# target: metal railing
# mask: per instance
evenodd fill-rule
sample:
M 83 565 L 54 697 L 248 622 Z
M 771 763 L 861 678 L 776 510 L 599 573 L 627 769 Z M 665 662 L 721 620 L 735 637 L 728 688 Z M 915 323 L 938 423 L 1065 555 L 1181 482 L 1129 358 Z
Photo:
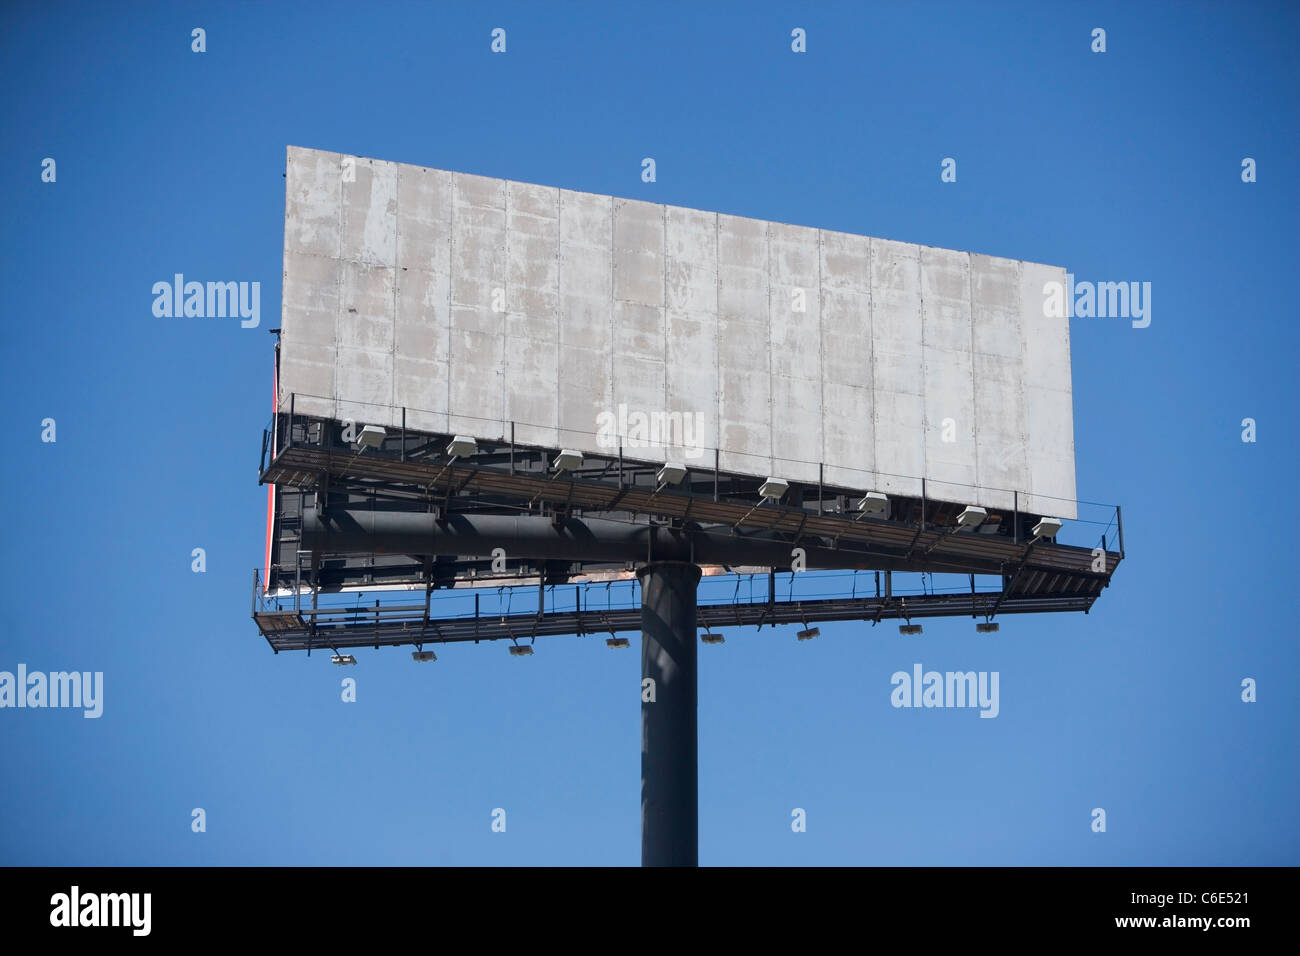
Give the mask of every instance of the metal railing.
M 830 490 L 849 489 L 855 496 L 876 491 L 920 500 L 922 528 L 926 528 L 930 505 L 968 502 L 971 490 L 988 507 L 1013 515 L 1013 541 L 1021 538 L 1018 518 L 1021 514 L 1062 516 L 1063 528 L 1057 542 L 1124 553 L 1119 505 L 1033 493 L 982 484 L 856 468 L 777 456 L 756 456 L 719 447 L 699 448 L 698 463 L 689 459 L 683 462 L 691 471 L 734 474 L 761 472 L 796 483 Z M 550 450 L 574 446 L 603 448 L 600 453 L 623 461 L 662 464 L 668 452 L 682 448 L 670 442 L 637 439 L 633 444 L 602 445 L 602 432 L 573 430 L 516 421 L 336 399 L 291 392 L 280 400 L 270 428 L 279 454 L 307 440 L 306 434 L 294 439 L 298 426 L 321 421 L 354 422 L 358 430 L 364 423 L 399 429 L 400 449 L 396 459 L 406 460 L 407 434 L 444 435 L 469 432 L 482 441 L 509 446 L 512 462 L 516 452 Z M 262 473 L 266 470 L 268 439 L 264 437 Z M 326 438 L 323 425 L 317 442 L 310 443 L 320 448 Z M 553 439 L 549 441 L 521 441 L 522 436 Z M 299 398 L 312 410 L 298 411 Z M 736 465 L 748 459 L 755 463 L 749 468 Z M 383 450 L 367 450 L 366 455 L 384 454 Z

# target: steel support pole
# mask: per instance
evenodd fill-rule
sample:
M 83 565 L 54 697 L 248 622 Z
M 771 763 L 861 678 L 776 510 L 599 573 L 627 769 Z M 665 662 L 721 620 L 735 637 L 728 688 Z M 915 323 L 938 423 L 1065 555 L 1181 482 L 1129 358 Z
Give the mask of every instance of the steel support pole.
M 637 571 L 642 591 L 642 866 L 698 866 L 698 837 L 697 588 L 702 573 L 699 567 L 690 563 L 665 561 L 646 565 Z

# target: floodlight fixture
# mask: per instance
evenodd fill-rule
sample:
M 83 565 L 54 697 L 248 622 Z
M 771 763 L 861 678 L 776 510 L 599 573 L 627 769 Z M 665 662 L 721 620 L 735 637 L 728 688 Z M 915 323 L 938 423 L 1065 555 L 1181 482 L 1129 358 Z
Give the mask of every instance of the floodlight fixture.
M 582 465 L 583 457 L 579 451 L 568 449 L 562 449 L 553 462 L 553 467 L 557 472 L 574 471 Z
M 357 664 L 354 656 L 349 654 L 343 655 L 335 654 L 331 656 L 332 663 L 342 666 L 353 665 Z
M 1000 627 L 999 622 L 982 622 L 977 624 L 976 629 L 978 633 L 995 633 L 999 631 Z
M 514 656 L 528 656 L 534 654 L 531 645 L 511 645 L 509 648 L 509 653 Z
M 888 499 L 885 494 L 878 492 L 869 492 L 857 502 L 857 510 L 865 515 L 878 514 L 886 514 L 888 507 Z
M 707 631 L 700 636 L 703 643 L 713 645 L 720 644 L 725 642 L 723 635 Z
M 1062 521 L 1058 519 L 1049 517 L 1042 517 L 1039 521 L 1032 529 L 1032 533 L 1034 537 L 1053 538 L 1058 534 L 1062 527 Z
M 899 625 L 899 633 L 905 635 L 918 635 L 924 632 L 921 624 L 907 624 Z
M 774 477 L 768 477 L 759 488 L 759 493 L 761 497 L 773 500 L 778 500 L 783 497 L 789 488 L 788 482 L 782 479 Z
M 431 662 L 437 660 L 436 655 L 433 651 L 428 651 L 421 650 L 412 652 L 412 660 L 419 662 Z
M 606 643 L 608 647 L 618 649 L 630 647 L 630 641 L 626 638 L 616 637 L 606 638 Z
M 386 431 L 382 426 L 374 425 L 365 425 L 362 429 L 358 436 L 357 443 L 362 447 L 377 448 L 381 447 L 386 437 Z
M 977 528 L 987 517 L 987 512 L 984 508 L 976 506 L 967 506 L 957 517 L 958 528 Z
M 659 471 L 656 476 L 656 482 L 661 485 L 678 485 L 683 481 L 687 473 L 686 467 L 682 464 L 669 462 L 664 465 Z
M 797 638 L 801 641 L 812 639 L 820 635 L 820 631 L 818 627 L 814 626 L 797 632 Z
M 477 441 L 472 437 L 456 435 L 447 446 L 446 453 L 451 456 L 459 458 L 469 457 L 478 454 Z

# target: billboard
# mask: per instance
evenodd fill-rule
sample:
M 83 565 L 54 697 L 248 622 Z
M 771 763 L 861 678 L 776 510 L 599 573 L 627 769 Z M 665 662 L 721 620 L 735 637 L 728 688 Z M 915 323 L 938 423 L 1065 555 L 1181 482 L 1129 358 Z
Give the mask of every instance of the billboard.
M 582 451 L 711 468 L 737 473 L 920 496 L 947 501 L 1075 518 L 1075 480 L 1068 319 L 1044 316 L 1044 284 L 1067 276 L 1061 267 L 292 147 L 288 149 L 279 398 L 293 394 L 297 413 L 394 427 L 404 418 L 410 429 Z

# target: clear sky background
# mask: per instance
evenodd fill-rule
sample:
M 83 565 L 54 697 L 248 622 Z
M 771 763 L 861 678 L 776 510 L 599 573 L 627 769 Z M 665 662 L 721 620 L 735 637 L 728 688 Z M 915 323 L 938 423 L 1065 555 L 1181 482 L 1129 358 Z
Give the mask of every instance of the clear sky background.
M 1061 265 L 1081 279 L 1152 282 L 1152 324 L 1080 318 L 1071 322 L 1078 497 L 1123 505 L 1128 557 L 1090 615 L 1011 616 L 996 636 L 977 635 L 970 618 L 928 622 L 920 639 L 863 624 L 823 625 L 821 639 L 797 643 L 793 628 L 739 632 L 700 652 L 700 859 L 702 864 L 1300 864 L 1296 601 L 1290 541 L 1296 522 L 1298 15 L 1295 4 L 592 4 L 7 3 L 0 17 L 0 208 L 4 209 L 0 400 L 5 413 L 2 669 L 103 671 L 103 717 L 65 710 L 0 710 L 0 864 L 639 864 L 639 651 L 610 651 L 599 637 L 541 639 L 532 658 L 511 658 L 502 644 L 439 647 L 437 664 L 413 664 L 408 649 L 357 651 L 358 667 L 340 670 L 325 655 L 272 654 L 249 617 L 253 568 L 262 562 L 266 497 L 255 472 L 269 406 L 283 239 L 285 147 L 290 144 Z M 889 675 L 919 662 L 928 669 L 999 671 L 1001 714 L 891 708 Z M 179 271 L 194 279 L 262 282 L 262 326 L 243 330 L 236 319 L 154 318 L 151 285 Z M 340 701 L 341 677 L 357 678 L 357 703 Z M 958 182 L 940 183 L 942 158 L 957 159 Z M 507 53 L 489 51 L 492 28 L 507 30 Z M 192 548 L 207 549 L 207 573 L 191 572 Z M 191 53 L 192 28 L 206 29 L 207 53 Z M 1257 160 L 1258 182 L 1242 183 L 1242 158 Z M 1092 28 L 1106 29 L 1107 52 L 1091 53 Z M 657 183 L 640 181 L 645 156 L 657 160 Z M 807 53 L 791 52 L 793 28 L 807 30 Z M 793 808 L 807 810 L 807 833 L 791 832 Z M 1257 703 L 1240 700 L 1245 677 L 1258 681 Z M 1091 831 L 1093 807 L 1106 809 L 1107 832 Z M 40 441 L 45 417 L 57 420 L 57 442 Z M 43 158 L 57 160 L 57 181 L 41 182 Z M 1257 420 L 1257 442 L 1241 441 L 1244 417 Z M 206 810 L 207 832 L 190 831 L 194 807 Z M 496 807 L 508 811 L 505 834 L 490 830 Z

